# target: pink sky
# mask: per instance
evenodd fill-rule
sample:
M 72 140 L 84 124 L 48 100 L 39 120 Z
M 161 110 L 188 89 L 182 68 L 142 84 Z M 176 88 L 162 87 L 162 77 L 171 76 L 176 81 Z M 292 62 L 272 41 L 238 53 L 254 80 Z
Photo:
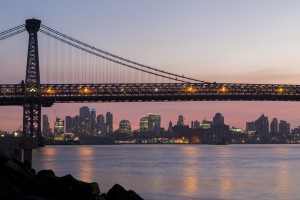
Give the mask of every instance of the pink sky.
M 118 129 L 119 122 L 123 119 L 129 119 L 134 130 L 139 128 L 139 119 L 149 113 L 156 113 L 161 114 L 162 122 L 163 127 L 167 128 L 170 120 L 176 125 L 178 115 L 183 115 L 185 118 L 185 124 L 190 125 L 191 120 L 196 120 L 201 121 L 205 117 L 209 120 L 211 120 L 215 113 L 220 112 L 225 116 L 225 123 L 240 128 L 245 128 L 245 122 L 256 120 L 262 113 L 268 116 L 270 121 L 275 117 L 281 120 L 286 120 L 291 123 L 292 127 L 298 127 L 300 123 L 298 115 L 300 111 L 299 102 L 170 102 L 158 103 L 154 102 L 150 103 L 132 103 L 107 103 L 71 104 L 57 104 L 52 107 L 54 108 L 42 108 L 42 114 L 48 114 L 52 128 L 56 116 L 62 118 L 63 118 L 67 115 L 74 116 L 79 114 L 79 108 L 82 106 L 87 106 L 91 108 L 95 108 L 97 114 L 104 114 L 108 111 L 113 113 L 114 119 L 114 129 Z M 0 128 L 9 131 L 17 130 L 22 123 L 22 107 L 1 107 L 2 112 L 0 114 Z

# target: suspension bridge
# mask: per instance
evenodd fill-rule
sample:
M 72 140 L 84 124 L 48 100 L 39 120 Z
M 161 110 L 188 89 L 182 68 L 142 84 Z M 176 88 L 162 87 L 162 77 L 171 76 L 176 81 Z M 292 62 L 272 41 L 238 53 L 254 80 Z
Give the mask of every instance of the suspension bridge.
M 23 137 L 36 137 L 41 141 L 41 107 L 51 107 L 54 103 L 85 102 L 122 102 L 155 101 L 300 101 L 300 85 L 274 84 L 252 84 L 208 82 L 170 72 L 142 64 L 105 51 L 80 41 L 53 29 L 43 24 L 37 19 L 28 19 L 25 24 L 20 25 L 0 33 L 0 41 L 1 41 L 27 31 L 29 36 L 26 71 L 25 80 L 18 84 L 0 84 L 0 106 L 13 105 L 18 105 L 23 106 Z M 46 57 L 44 78 L 46 83 L 42 84 L 40 80 L 40 70 L 38 38 L 38 31 L 47 37 Z

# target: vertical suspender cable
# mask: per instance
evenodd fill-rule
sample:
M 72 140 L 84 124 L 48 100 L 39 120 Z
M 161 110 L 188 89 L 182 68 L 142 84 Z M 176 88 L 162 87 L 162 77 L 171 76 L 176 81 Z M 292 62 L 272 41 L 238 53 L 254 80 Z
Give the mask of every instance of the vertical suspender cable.
M 55 40 L 55 52 L 54 56 L 56 57 L 54 59 L 55 63 L 55 68 L 54 79 L 54 83 L 57 84 L 57 40 Z
M 48 36 L 47 41 L 47 82 L 49 85 L 49 73 L 50 73 L 49 69 L 50 61 L 51 60 L 50 57 L 50 36 Z
M 65 68 L 64 70 L 65 66 L 65 54 L 64 43 L 62 43 L 62 51 L 61 49 L 62 53 L 61 51 L 62 59 L 62 76 L 61 74 L 62 78 L 62 83 L 64 83 L 64 72 Z
M 76 50 L 77 58 L 77 70 L 76 79 L 78 80 L 75 80 L 77 84 L 78 82 L 79 84 L 79 49 Z

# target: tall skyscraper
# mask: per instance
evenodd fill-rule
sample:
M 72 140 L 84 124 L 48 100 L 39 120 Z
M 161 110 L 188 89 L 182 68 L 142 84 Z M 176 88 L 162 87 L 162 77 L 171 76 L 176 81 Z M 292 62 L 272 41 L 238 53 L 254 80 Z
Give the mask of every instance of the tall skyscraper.
M 106 125 L 107 133 L 112 133 L 113 131 L 113 114 L 109 112 L 107 112 L 106 115 Z
M 279 125 L 279 133 L 283 135 L 288 135 L 290 132 L 290 123 L 288 123 L 284 120 L 280 120 Z
M 172 121 L 170 121 L 168 127 L 168 131 L 171 132 L 173 131 L 173 128 Z
M 273 118 L 271 123 L 270 126 L 270 133 L 274 134 L 278 133 L 278 122 L 277 118 Z
M 96 110 L 92 108 L 91 109 L 86 106 L 80 108 L 80 133 L 86 135 L 95 135 L 96 133 Z
M 69 116 L 66 116 L 65 123 L 65 132 L 68 133 L 72 133 L 73 131 L 73 118 Z
M 105 119 L 103 114 L 101 114 L 97 116 L 97 124 L 96 122 L 97 126 L 96 124 L 98 134 L 102 134 L 106 133 Z
M 95 135 L 97 130 L 96 127 L 96 110 L 93 108 L 91 108 L 90 111 L 90 129 L 89 127 L 91 135 Z
M 148 128 L 149 132 L 150 132 L 156 136 L 159 136 L 160 135 L 161 125 L 161 118 L 159 114 L 155 114 L 152 113 L 148 114 Z
M 82 107 L 80 109 L 80 115 L 79 115 L 81 119 L 82 120 L 86 120 L 84 119 L 90 118 L 90 109 L 86 106 Z
M 221 113 L 216 113 L 214 117 L 213 118 L 213 124 L 214 126 L 219 125 L 224 125 L 224 115 L 223 117 Z
M 119 131 L 123 133 L 127 133 L 127 134 L 131 132 L 131 125 L 129 121 L 130 120 L 121 120 L 119 124 Z
M 43 127 L 42 134 L 45 139 L 47 139 L 51 133 L 50 125 L 49 120 L 47 115 L 43 115 Z
M 177 125 L 184 125 L 184 117 L 181 115 L 179 115 L 178 118 Z
M 255 122 L 255 131 L 260 135 L 268 134 L 269 132 L 269 123 L 268 118 L 266 115 L 265 117 L 263 113 Z
M 147 132 L 148 130 L 148 117 L 144 117 L 140 119 L 140 132 Z
M 61 118 L 56 118 L 56 120 L 54 126 L 54 136 L 60 136 L 64 134 L 64 120 L 59 119 Z
M 83 127 L 81 123 L 81 120 L 79 115 L 75 115 L 77 116 L 73 117 L 72 123 L 73 125 L 73 133 L 77 136 L 81 136 L 79 135 L 83 134 Z

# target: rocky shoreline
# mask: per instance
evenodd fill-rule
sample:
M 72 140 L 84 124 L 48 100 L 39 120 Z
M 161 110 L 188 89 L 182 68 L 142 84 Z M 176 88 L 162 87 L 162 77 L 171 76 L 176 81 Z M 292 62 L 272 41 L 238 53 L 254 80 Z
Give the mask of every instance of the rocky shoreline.
M 27 165 L 21 162 L 13 155 L 5 153 L 1 153 L 0 158 L 0 200 L 142 200 L 142 198 L 132 190 L 125 190 L 120 184 L 116 184 L 106 193 L 101 194 L 99 186 L 96 182 L 88 183 L 76 179 L 70 174 L 60 177 L 56 176 L 53 170 L 42 170 L 36 173 L 36 171 Z

